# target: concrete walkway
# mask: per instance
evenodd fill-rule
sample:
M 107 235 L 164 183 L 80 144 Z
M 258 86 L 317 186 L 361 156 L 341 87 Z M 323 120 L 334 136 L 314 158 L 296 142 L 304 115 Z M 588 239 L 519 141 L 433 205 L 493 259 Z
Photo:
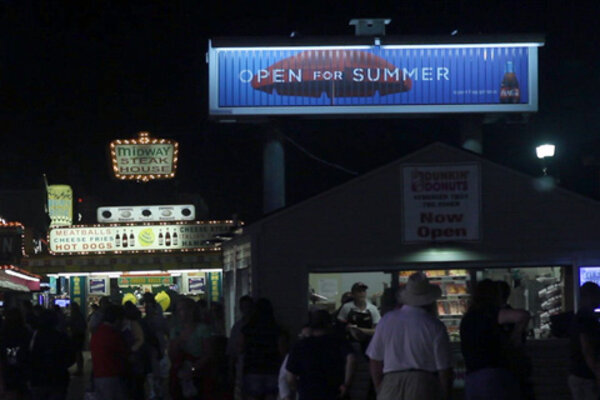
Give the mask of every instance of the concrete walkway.
M 67 399 L 70 400 L 83 400 L 86 387 L 90 382 L 91 368 L 91 355 L 89 351 L 83 351 L 84 361 L 84 372 L 82 376 L 75 376 L 72 374 L 76 371 L 76 367 L 74 364 L 70 369 L 71 377 Z
M 67 400 L 83 400 L 87 388 L 90 387 L 92 363 L 91 362 L 91 355 L 90 351 L 83 351 L 84 363 L 84 373 L 80 376 L 73 375 L 76 369 L 74 364 L 69 370 L 71 374 L 70 383 L 68 391 Z M 165 380 L 164 395 L 163 400 L 169 400 L 168 389 Z

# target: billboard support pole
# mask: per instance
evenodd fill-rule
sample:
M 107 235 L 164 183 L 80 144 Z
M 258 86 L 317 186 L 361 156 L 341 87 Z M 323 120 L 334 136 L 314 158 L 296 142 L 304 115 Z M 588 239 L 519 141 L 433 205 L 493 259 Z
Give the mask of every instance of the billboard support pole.
M 266 214 L 285 206 L 285 158 L 283 145 L 281 135 L 277 126 L 268 125 L 263 150 L 263 212 Z
M 460 140 L 461 146 L 465 149 L 473 152 L 479 154 L 483 153 L 482 135 L 483 119 L 481 115 L 467 115 L 460 118 Z

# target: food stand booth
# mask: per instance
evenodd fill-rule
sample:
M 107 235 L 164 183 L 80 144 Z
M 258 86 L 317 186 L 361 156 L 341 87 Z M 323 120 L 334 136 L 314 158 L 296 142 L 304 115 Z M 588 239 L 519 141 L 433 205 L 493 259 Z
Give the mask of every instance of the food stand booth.
M 30 299 L 32 292 L 40 292 L 40 276 L 30 272 L 23 267 L 24 260 L 26 260 L 25 253 L 25 239 L 26 231 L 24 226 L 18 222 L 7 222 L 2 220 L 0 223 L 0 308 L 5 308 L 14 306 L 18 306 L 18 301 L 23 300 Z
M 468 151 L 436 143 L 303 202 L 286 208 L 244 228 L 242 234 L 224 244 L 225 308 L 234 311 L 236 299 L 242 294 L 271 298 L 278 320 L 294 334 L 306 321 L 312 292 L 326 298 L 316 304 L 332 310 L 339 306 L 341 296 L 356 280 L 367 283 L 369 298 L 378 305 L 385 289 L 398 290 L 412 271 L 423 270 L 443 289 L 443 297 L 438 304 L 438 314 L 446 326 L 458 352 L 458 324 L 468 304 L 473 283 L 484 278 L 507 281 L 512 289 L 510 301 L 515 307 L 526 308 L 533 316 L 529 331 L 534 367 L 534 384 L 538 398 L 569 398 L 566 382 L 567 350 L 565 339 L 552 338 L 550 317 L 576 308 L 579 266 L 600 265 L 600 238 L 597 234 L 600 215 L 598 202 L 556 186 L 540 185 L 540 179 L 507 168 Z M 457 387 L 464 381 L 464 368 L 457 357 Z
M 54 302 L 59 301 L 60 305 L 67 306 L 69 301 L 77 301 L 86 313 L 87 306 L 97 302 L 101 296 L 110 296 L 117 304 L 129 300 L 137 304 L 145 292 L 150 292 L 164 299 L 171 298 L 173 293 L 214 302 L 221 302 L 222 259 L 220 247 L 214 237 L 229 232 L 234 225 L 233 221 L 222 221 L 190 221 L 131 223 L 115 223 L 63 226 L 51 228 L 48 237 L 50 254 L 29 257 L 26 263 L 32 270 L 49 278 L 49 293 Z M 169 300 L 165 300 L 163 308 L 168 308 Z

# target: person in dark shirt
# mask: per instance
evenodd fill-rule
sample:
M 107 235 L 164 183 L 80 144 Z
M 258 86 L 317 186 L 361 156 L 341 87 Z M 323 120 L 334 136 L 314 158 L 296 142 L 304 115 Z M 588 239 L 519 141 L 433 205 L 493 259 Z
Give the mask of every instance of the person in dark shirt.
M 253 314 L 247 324 L 242 328 L 240 338 L 240 349 L 243 356 L 243 394 L 246 399 L 276 399 L 278 392 L 278 373 L 283 357 L 280 350 L 280 341 L 283 337 L 281 328 L 275 319 L 271 302 L 266 297 L 257 300 Z
M 600 287 L 592 282 L 587 282 L 580 288 L 580 307 L 572 322 L 570 342 L 571 351 L 570 368 L 570 374 L 568 380 L 573 399 L 582 400 L 592 399 L 598 400 L 600 392 L 600 361 L 598 357 L 600 350 L 600 329 L 599 316 L 594 310 L 600 306 Z
M 501 308 L 502 302 L 497 283 L 487 279 L 478 283 L 474 293 L 471 306 L 463 318 L 460 325 L 461 348 L 465 362 L 467 373 L 465 383 L 465 394 L 467 400 L 483 399 L 492 400 L 512 400 L 521 398 L 518 378 L 509 370 L 510 360 L 506 360 L 505 353 L 507 346 L 520 344 L 523 331 L 529 320 L 529 314 L 523 310 Z M 515 324 L 510 334 L 504 331 L 500 325 Z
M 4 385 L 4 389 L 5 395 L 15 399 L 23 399 L 28 391 L 27 388 L 27 380 L 29 372 L 29 364 L 30 356 L 29 345 L 32 334 L 25 322 L 23 315 L 19 309 L 15 308 L 10 308 L 5 313 L 5 320 L 0 331 L 0 363 Z
M 531 379 L 532 373 L 532 364 L 530 358 L 522 345 L 526 342 L 527 333 L 526 329 L 521 329 L 521 343 L 515 343 L 515 345 L 508 345 L 503 348 L 504 359 L 507 360 L 507 366 L 513 373 L 519 381 L 521 393 L 524 400 L 535 400 L 535 395 Z M 509 302 L 511 291 L 510 285 L 505 281 L 495 281 L 499 291 L 501 302 L 500 309 L 513 309 Z M 510 338 L 513 334 L 513 329 L 515 329 L 515 324 L 509 323 L 501 325 L 503 332 Z
M 234 389 L 234 393 L 239 395 L 235 398 L 241 397 L 243 368 L 243 356 L 240 352 L 239 344 L 241 331 L 248 321 L 253 313 L 254 305 L 254 301 L 250 295 L 243 295 L 238 301 L 238 306 L 241 314 L 241 318 L 233 324 L 227 345 L 226 353 L 229 359 L 229 369 L 228 373 L 229 379 Z
M 68 330 L 76 356 L 76 361 L 77 367 L 75 375 L 81 376 L 83 373 L 84 361 L 82 352 L 85 343 L 87 323 L 80 306 L 77 302 L 73 301 L 70 305 L 70 313 L 67 319 L 67 324 Z
M 345 398 L 352 379 L 355 358 L 349 343 L 331 333 L 332 329 L 331 317 L 326 310 L 317 310 L 311 314 L 311 320 L 309 324 L 311 335 L 307 338 L 297 342 L 290 353 L 287 365 L 287 375 L 288 383 L 291 389 L 298 388 L 299 400 L 332 400 Z M 293 393 L 288 398 L 294 398 Z
M 68 369 L 75 361 L 75 352 L 67 334 L 57 329 L 59 318 L 54 310 L 49 309 L 43 311 L 39 319 L 38 326 L 32 337 L 30 346 L 31 352 L 31 374 L 32 400 L 62 400 L 66 399 L 70 379 Z

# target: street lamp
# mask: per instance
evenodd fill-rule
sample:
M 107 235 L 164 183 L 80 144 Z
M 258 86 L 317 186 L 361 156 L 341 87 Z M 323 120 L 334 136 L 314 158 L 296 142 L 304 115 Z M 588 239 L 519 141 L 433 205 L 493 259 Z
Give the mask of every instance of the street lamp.
M 543 166 L 542 170 L 544 176 L 548 176 L 547 171 L 548 167 L 546 163 L 546 159 L 553 158 L 555 154 L 555 145 L 546 143 L 548 144 L 543 144 L 536 147 L 536 154 L 539 159 L 542 160 Z
M 551 144 L 543 144 L 541 145 L 536 147 L 536 154 L 539 159 L 554 157 L 555 151 L 555 145 Z

